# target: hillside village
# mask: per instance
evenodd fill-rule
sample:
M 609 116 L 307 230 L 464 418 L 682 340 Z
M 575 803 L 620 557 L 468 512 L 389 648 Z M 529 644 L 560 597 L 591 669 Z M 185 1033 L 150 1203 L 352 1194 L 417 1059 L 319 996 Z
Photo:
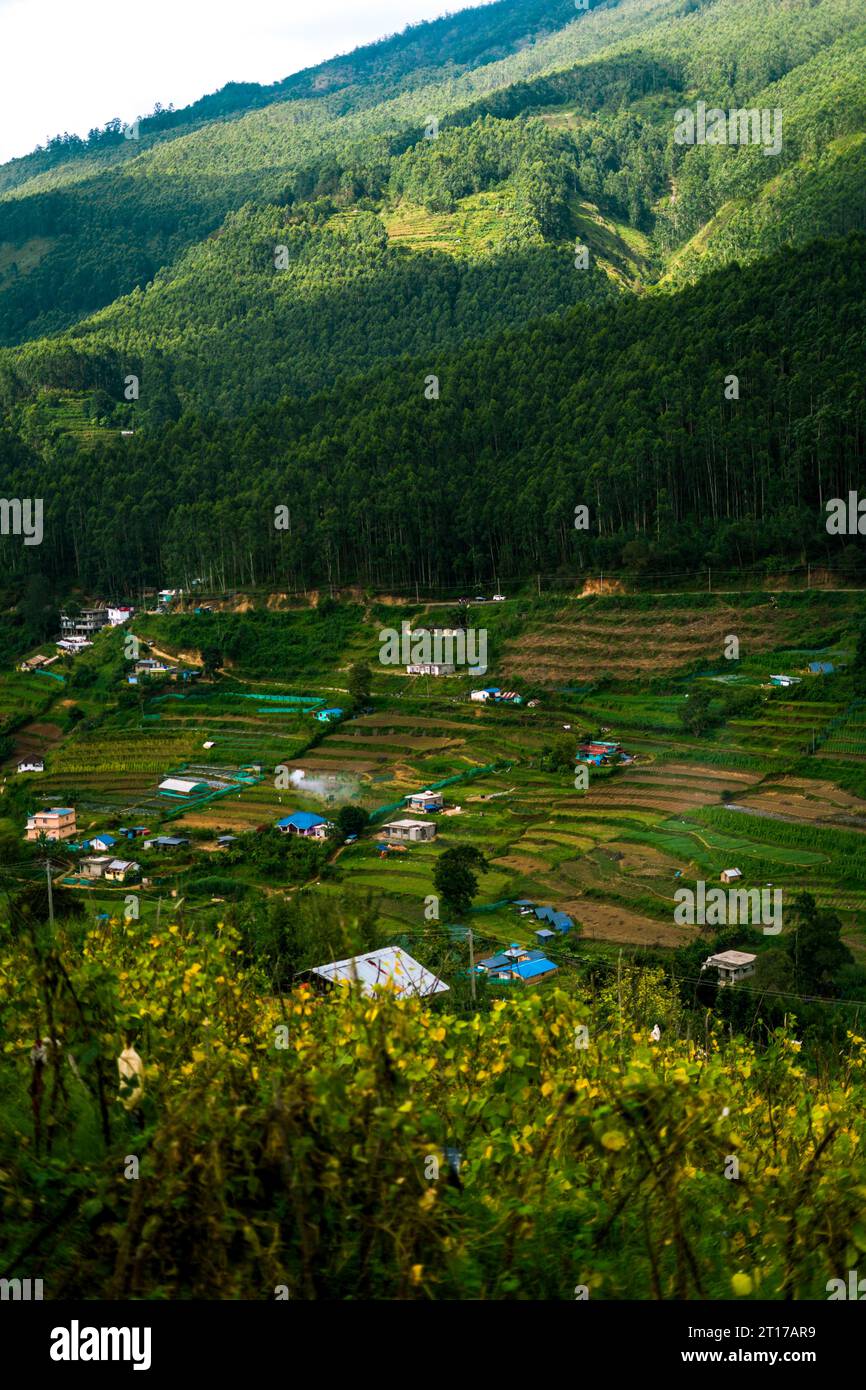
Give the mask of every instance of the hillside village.
M 57 1303 L 48 1358 L 28 1316 L 3 1323 L 22 1364 L 125 1359 L 136 1369 L 239 1372 L 295 1349 L 299 1306 L 343 1302 L 368 1331 L 373 1303 L 424 1302 L 577 1303 L 568 1327 L 602 1335 L 632 1376 L 686 1362 L 811 1362 L 825 1378 L 856 1313 L 817 1304 L 866 1299 L 866 547 L 866 27 L 863 0 L 483 0 L 224 6 L 114 10 L 110 23 L 84 0 L 74 7 L 0 6 L 8 114 L 0 130 L 0 1101 L 0 1300 Z
M 3 683 L 8 703 L 20 689 L 23 710 L 6 715 L 12 734 L 3 787 L 5 831 L 26 844 L 35 868 L 48 862 L 54 888 L 99 923 L 134 912 L 213 916 L 274 895 L 331 902 L 363 897 L 372 904 L 380 939 L 437 968 L 443 930 L 456 950 L 445 952 L 461 990 L 471 975 L 493 987 L 540 987 L 580 963 L 684 948 L 697 933 L 676 923 L 676 893 L 699 880 L 762 890 L 769 879 L 838 912 L 855 959 L 862 956 L 862 890 L 850 868 L 829 851 L 841 835 L 858 848 L 866 811 L 858 764 L 866 750 L 866 717 L 851 693 L 851 643 L 803 651 L 761 643 L 730 673 L 727 661 L 693 674 L 700 648 L 671 652 L 669 668 L 647 686 L 632 675 L 628 623 L 643 621 L 645 600 L 620 598 L 551 602 L 540 616 L 526 599 L 468 608 L 471 621 L 486 623 L 503 683 L 477 687 L 465 671 L 378 663 L 374 615 L 352 604 L 335 610 L 350 639 L 287 680 L 275 659 L 267 680 L 217 650 L 221 623 L 244 624 L 244 615 L 220 618 L 220 599 L 162 590 L 143 607 L 101 601 L 62 612 L 56 645 L 26 654 Z M 571 622 L 580 686 L 528 680 L 524 655 L 553 617 L 556 634 Z M 726 958 L 744 950 L 749 973 L 766 947 L 747 922 L 718 941 L 706 928 L 707 954 L 723 984 L 745 978 Z M 767 603 L 779 636 L 807 614 L 818 635 L 830 620 L 842 636 L 853 612 L 845 596 L 826 593 L 820 613 L 791 596 L 787 615 Z M 313 610 L 256 617 L 278 636 L 330 618 Z M 448 865 L 467 852 L 471 894 L 448 901 Z M 578 651 L 593 651 L 607 631 L 608 672 Z M 689 600 L 659 600 L 659 620 L 676 611 Z M 37 686 L 47 689 L 36 718 L 26 712 Z M 408 631 L 426 630 L 417 617 L 403 621 Z M 791 673 L 780 687 L 780 656 Z

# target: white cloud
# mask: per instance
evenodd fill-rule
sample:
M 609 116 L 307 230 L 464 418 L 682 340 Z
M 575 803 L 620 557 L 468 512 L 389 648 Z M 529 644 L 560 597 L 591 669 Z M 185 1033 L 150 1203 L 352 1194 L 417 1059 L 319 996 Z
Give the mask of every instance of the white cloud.
M 403 28 L 406 24 L 481 4 L 488 0 L 241 0 L 85 0 L 0 0 L 0 161 L 25 153 L 60 131 L 81 134 L 117 115 L 125 122 L 151 110 L 156 101 L 180 107 L 232 81 L 273 82 L 303 68 Z

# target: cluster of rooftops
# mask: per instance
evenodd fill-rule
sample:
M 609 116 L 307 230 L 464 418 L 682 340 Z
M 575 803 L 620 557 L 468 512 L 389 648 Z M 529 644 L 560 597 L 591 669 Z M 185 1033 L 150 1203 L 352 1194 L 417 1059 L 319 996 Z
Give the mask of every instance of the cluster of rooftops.
M 515 981 L 526 981 L 550 975 L 557 971 L 558 966 L 547 958 L 544 949 L 524 947 L 514 941 L 507 949 L 479 961 L 476 968 L 478 972 L 500 983 Z M 532 900 L 520 899 L 513 902 L 522 917 L 533 917 L 543 925 L 535 930 L 535 935 L 543 947 L 557 936 L 567 934 L 575 925 L 570 916 L 549 906 L 536 905 Z

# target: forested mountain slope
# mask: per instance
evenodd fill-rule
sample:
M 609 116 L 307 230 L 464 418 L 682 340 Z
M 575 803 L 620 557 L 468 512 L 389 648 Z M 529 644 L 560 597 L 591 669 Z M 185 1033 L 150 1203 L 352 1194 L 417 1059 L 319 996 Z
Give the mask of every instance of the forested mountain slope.
M 747 268 L 727 267 L 679 293 L 576 307 L 558 319 L 500 334 L 456 353 L 400 361 L 308 398 L 290 396 L 232 421 L 188 415 L 125 439 L 101 431 L 80 444 L 54 425 L 50 401 L 19 405 L 4 444 L 7 484 L 15 496 L 45 495 L 46 563 L 98 589 L 130 590 L 151 575 L 170 575 L 186 586 L 194 576 L 219 574 L 225 587 L 257 582 L 296 589 L 316 581 L 445 584 L 483 574 L 513 575 L 628 563 L 637 572 L 746 565 L 763 556 L 808 555 L 822 562 L 848 557 L 857 573 L 858 550 L 825 532 L 823 504 L 861 482 L 866 462 L 866 414 L 862 385 L 866 368 L 866 239 L 855 235 L 846 241 L 820 242 L 796 257 L 781 253 Z M 12 537 L 0 542 L 8 573 L 24 573 L 29 555 Z M 590 531 L 573 529 L 577 504 L 591 508 Z M 440 398 L 429 399 L 424 386 L 431 369 L 440 377 Z M 728 374 L 739 377 L 740 399 L 725 400 Z M 277 506 L 289 506 L 289 529 L 274 529 Z
M 139 141 L 125 140 L 117 122 L 70 158 L 71 141 L 0 170 L 0 189 L 9 189 L 0 202 L 0 342 L 16 342 L 65 326 L 147 280 L 188 245 L 216 230 L 225 215 L 249 199 L 305 198 L 329 190 L 354 163 L 382 157 L 417 139 L 430 111 L 440 117 L 480 92 L 509 81 L 515 73 L 534 72 L 553 61 L 542 35 L 558 21 L 574 28 L 595 22 L 593 14 L 579 15 L 563 0 L 544 7 L 535 0 L 500 0 L 497 4 L 414 29 L 425 58 L 412 83 L 401 71 L 401 80 L 382 83 L 378 64 L 390 45 L 372 46 L 366 60 L 342 67 L 344 77 L 357 76 L 355 85 L 341 85 L 323 69 L 290 80 L 263 111 L 260 88 L 248 98 L 252 111 L 238 119 L 208 119 L 226 114 L 211 97 L 182 113 L 162 113 L 141 125 Z M 586 52 L 604 43 L 609 29 L 603 24 L 575 46 Z M 486 61 L 508 47 L 522 50 L 511 60 Z M 476 78 L 467 55 L 471 48 L 480 67 Z M 499 38 L 492 44 L 484 35 L 491 24 Z
M 676 279 L 701 273 L 701 262 L 763 254 L 763 237 L 796 243 L 863 227 L 864 210 L 858 146 L 842 144 L 866 130 L 864 23 L 856 0 L 776 1 L 771 25 L 764 0 L 728 0 L 694 5 L 628 0 L 580 17 L 510 57 L 430 82 L 426 67 L 398 97 L 370 104 L 371 87 L 346 87 L 309 100 L 290 100 L 153 145 L 83 180 L 50 188 L 24 188 L 0 203 L 0 331 L 8 344 L 84 320 L 73 336 L 100 365 L 88 373 L 68 338 L 23 359 L 24 385 L 99 385 L 114 395 L 127 370 L 143 374 L 147 359 L 173 357 L 180 403 L 236 411 L 247 400 L 325 384 L 360 364 L 347 342 L 325 351 L 312 344 L 296 373 L 237 373 L 237 359 L 270 361 L 274 340 L 309 339 L 306 302 L 329 300 L 350 281 L 374 321 L 372 356 L 415 352 L 434 340 L 443 346 L 601 294 L 566 272 L 572 238 L 586 239 L 600 267 L 611 269 L 581 207 L 615 221 L 620 253 L 629 231 L 652 239 L 656 275 L 673 265 Z M 334 241 L 331 217 L 353 211 L 374 213 L 395 243 L 407 215 L 461 213 L 461 200 L 483 191 L 497 196 L 481 237 L 456 232 L 478 261 L 511 260 L 488 275 L 498 313 L 487 313 L 484 288 L 435 289 L 443 275 L 454 276 L 433 247 L 400 243 L 400 256 L 386 255 L 380 226 L 360 217 Z M 673 142 L 674 112 L 699 92 L 709 101 L 782 107 L 785 143 L 778 159 L 768 159 L 760 148 L 681 147 Z M 417 279 L 430 279 L 430 292 L 406 335 L 374 306 L 393 300 L 398 307 Z M 547 293 L 533 286 L 534 254 L 523 287 L 513 259 L 544 242 L 558 250 Z M 502 7 L 530 31 L 536 9 L 515 4 Z M 289 275 L 274 275 L 274 250 L 288 245 Z M 772 210 L 762 216 L 750 203 L 770 188 Z M 467 316 L 455 306 L 478 293 L 483 307 Z M 137 285 L 102 316 L 87 313 Z M 167 399 L 152 392 L 149 407 L 161 419 Z M 204 347 L 209 359 L 206 382 L 194 368 Z M 426 138 L 433 113 L 442 126 L 437 139 Z M 213 335 L 223 330 L 223 342 L 214 355 Z
M 41 488 L 52 523 L 42 564 L 111 587 L 216 567 L 228 580 L 426 582 L 593 563 L 674 566 L 696 551 L 729 562 L 823 550 L 822 500 L 856 483 L 863 459 L 863 230 L 866 225 L 866 29 L 861 0 L 623 0 L 585 12 L 523 0 L 502 0 L 371 47 L 267 89 L 229 91 L 144 125 L 139 146 L 113 131 L 57 164 L 43 151 L 0 199 L 0 381 L 6 491 Z M 677 113 L 701 103 L 781 112 L 780 148 L 676 143 Z M 569 519 L 577 503 L 595 504 L 590 535 L 575 534 Z M 273 506 L 293 503 L 292 538 L 272 532 Z M 723 395 L 730 372 L 743 383 L 739 400 Z M 32 563 L 19 547 L 8 559 L 13 573 Z
M 318 99 L 336 91 L 347 91 L 346 110 L 354 106 L 364 88 L 375 87 L 377 101 L 396 93 L 408 78 L 415 86 L 421 73 L 433 76 L 444 66 L 453 74 L 495 61 L 575 20 L 573 0 L 524 0 L 518 6 L 508 0 L 494 0 L 479 9 L 462 10 L 433 21 L 408 26 L 406 30 L 291 75 L 270 85 L 235 82 L 180 109 L 157 104 L 149 116 L 139 113 L 138 147 L 130 150 L 119 116 L 90 131 L 87 138 L 66 134 L 56 136 L 32 154 L 0 166 L 0 194 L 48 174 L 55 183 L 74 176 L 75 166 L 87 162 L 91 171 L 121 155 L 134 155 L 159 138 L 175 138 L 203 124 L 240 115 L 278 100 Z M 587 0 L 587 9 L 593 8 L 599 0 Z M 130 124 L 134 113 L 128 112 L 126 124 Z

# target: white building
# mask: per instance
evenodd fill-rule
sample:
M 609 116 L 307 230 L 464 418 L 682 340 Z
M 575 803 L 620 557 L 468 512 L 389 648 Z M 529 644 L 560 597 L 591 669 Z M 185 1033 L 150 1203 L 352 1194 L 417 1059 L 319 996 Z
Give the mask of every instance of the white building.
M 124 605 L 115 606 L 109 605 L 107 610 L 108 616 L 108 621 L 111 626 L 118 626 L 130 620 L 134 614 L 134 608 L 130 606 Z
M 718 970 L 720 985 L 734 984 L 752 975 L 754 971 L 756 958 L 754 954 L 733 950 L 728 950 L 709 957 L 704 964 L 703 969 L 714 967 Z
M 416 842 L 432 840 L 436 834 L 436 826 L 433 822 L 404 819 L 384 825 L 381 832 L 386 839 L 393 841 L 403 841 Z
M 430 663 L 420 663 L 407 665 L 406 670 L 408 675 L 445 676 L 450 676 L 455 674 L 456 668 L 453 664 L 429 662 Z
M 44 759 L 33 757 L 29 757 L 24 759 L 17 764 L 17 773 L 31 773 L 44 772 Z

